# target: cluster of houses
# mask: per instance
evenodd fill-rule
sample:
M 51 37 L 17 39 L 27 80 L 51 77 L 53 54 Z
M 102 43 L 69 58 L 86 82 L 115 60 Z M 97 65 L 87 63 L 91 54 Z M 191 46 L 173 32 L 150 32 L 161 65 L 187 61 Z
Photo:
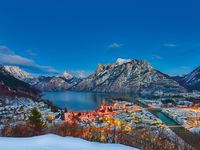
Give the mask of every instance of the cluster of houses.
M 177 98 L 168 98 L 170 99 L 165 98 L 165 99 L 163 98 L 161 99 L 150 100 L 148 99 L 141 99 L 140 102 L 147 105 L 152 108 L 159 108 L 174 107 L 178 107 L 183 108 L 190 107 L 194 105 L 193 102 L 192 102 L 188 100 Z
M 183 126 L 188 129 L 196 127 L 200 127 L 200 109 L 198 108 L 163 108 L 162 111 L 164 113 L 169 117 L 175 121 L 179 124 Z
M 185 100 L 179 101 L 181 100 L 175 100 L 176 104 L 176 107 L 183 107 L 181 108 L 188 107 L 192 107 L 193 106 L 193 102 Z
M 37 108 L 40 113 L 43 120 L 48 123 L 53 121 L 60 120 L 60 116 L 61 116 L 60 112 L 52 112 L 48 105 L 46 104 L 42 101 L 38 102 L 28 98 L 18 97 L 7 97 L 1 98 L 0 96 L 0 129 L 4 127 L 6 125 L 16 126 L 17 125 L 25 124 L 30 114 L 30 113 L 33 108 Z
M 115 116 L 113 117 L 115 118 L 122 121 L 132 128 L 132 129 L 140 127 L 150 126 L 159 128 L 160 127 L 163 125 L 162 121 L 149 112 L 150 111 L 143 110 L 135 111 L 134 110 L 130 111 L 121 113 L 119 113 Z
M 190 92 L 186 93 L 188 92 L 183 93 L 179 93 L 179 97 L 180 96 L 187 98 L 200 98 L 200 92 L 198 91 L 193 91 L 195 92 Z
M 150 107 L 155 108 L 159 108 L 163 106 L 162 100 L 160 99 L 155 100 L 141 99 L 140 102 L 149 106 Z
M 158 127 L 162 126 L 162 122 L 156 117 L 148 111 L 144 110 L 139 106 L 131 102 L 121 101 L 114 101 L 110 103 L 105 103 L 101 104 L 99 108 L 97 110 L 90 112 L 66 112 L 65 115 L 65 121 L 69 123 L 75 123 L 87 128 L 92 128 L 108 130 L 116 130 L 124 132 L 129 132 L 133 130 L 134 128 L 148 126 Z
M 171 92 L 167 92 L 163 93 L 162 91 L 155 91 L 153 94 L 154 96 L 159 97 L 175 97 L 190 98 L 198 98 L 199 100 L 200 96 L 200 92 L 199 91 L 189 92 L 177 93 Z

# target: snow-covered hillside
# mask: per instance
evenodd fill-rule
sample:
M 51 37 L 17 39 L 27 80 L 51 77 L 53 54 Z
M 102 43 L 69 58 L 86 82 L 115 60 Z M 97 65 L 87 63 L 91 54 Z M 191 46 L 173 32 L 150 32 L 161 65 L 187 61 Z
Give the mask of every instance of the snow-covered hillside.
M 46 135 L 40 136 L 37 137 L 27 138 L 14 138 L 0 137 L 0 150 L 135 150 L 137 149 L 126 146 L 118 144 L 103 144 L 95 142 L 89 142 L 78 138 L 68 137 L 61 137 L 56 135 L 50 134 Z
M 20 68 L 21 67 L 15 66 L 4 66 L 4 70 L 11 74 L 12 76 L 20 80 L 30 84 L 32 85 L 38 82 L 38 81 L 37 77 L 32 76 L 32 75 L 25 71 Z
M 20 68 L 16 66 L 4 66 L 5 70 L 12 74 L 15 78 L 22 80 L 24 80 L 28 78 L 29 79 L 33 79 L 33 76 L 26 72 Z

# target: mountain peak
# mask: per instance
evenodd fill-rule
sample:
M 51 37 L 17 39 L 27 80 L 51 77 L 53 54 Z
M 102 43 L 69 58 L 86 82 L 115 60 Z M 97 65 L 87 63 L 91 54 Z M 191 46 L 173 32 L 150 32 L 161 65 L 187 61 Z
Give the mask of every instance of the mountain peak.
M 72 75 L 66 71 L 63 72 L 63 73 L 58 76 L 61 77 L 62 77 L 68 80 L 72 79 L 73 77 L 73 75 Z
M 116 63 L 116 64 L 121 65 L 125 63 L 131 62 L 132 60 L 131 59 L 127 59 L 117 58 Z

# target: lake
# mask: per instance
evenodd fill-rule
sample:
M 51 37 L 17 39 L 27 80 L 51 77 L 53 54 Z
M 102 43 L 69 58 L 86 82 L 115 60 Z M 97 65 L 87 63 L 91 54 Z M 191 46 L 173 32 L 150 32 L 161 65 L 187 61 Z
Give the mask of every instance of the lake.
M 58 106 L 62 108 L 66 108 L 70 111 L 91 111 L 96 109 L 102 102 L 105 98 L 110 98 L 124 96 L 130 96 L 130 93 L 129 95 L 119 94 L 98 93 L 86 92 L 82 92 L 66 91 L 62 91 L 60 92 L 44 92 L 43 94 L 43 98 L 49 100 Z

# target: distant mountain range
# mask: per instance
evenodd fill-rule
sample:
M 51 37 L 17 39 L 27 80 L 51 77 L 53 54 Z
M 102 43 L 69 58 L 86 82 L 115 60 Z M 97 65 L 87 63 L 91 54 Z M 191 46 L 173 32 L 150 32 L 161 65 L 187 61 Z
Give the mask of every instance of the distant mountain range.
M 83 79 L 77 77 L 65 71 L 61 74 L 56 76 L 42 76 L 36 77 L 18 67 L 14 66 L 1 66 L 1 75 L 0 82 L 9 87 L 10 85 L 14 90 L 22 89 L 26 91 L 26 88 L 18 87 L 17 88 L 17 84 L 23 85 L 23 87 L 28 86 L 27 90 L 38 89 L 42 91 L 58 91 L 65 90 L 88 91 L 96 92 L 119 93 L 133 93 L 145 95 L 154 94 L 160 94 L 170 92 L 176 93 L 196 90 L 200 90 L 200 67 L 196 69 L 190 73 L 181 77 L 180 76 L 172 77 L 161 72 L 153 68 L 147 61 L 141 60 L 133 60 L 129 59 L 127 60 L 118 58 L 116 62 L 112 64 L 99 64 L 95 72 L 87 77 Z M 9 82 L 13 83 L 13 79 L 17 81 L 16 87 L 12 87 Z M 3 78 L 8 77 L 7 81 L 2 81 L 2 76 Z
M 190 73 L 187 74 L 182 76 L 176 76 L 172 78 L 177 81 L 180 85 L 184 87 L 190 91 L 194 91 L 195 90 L 200 91 L 200 67 L 197 68 Z
M 27 72 L 16 66 L 2 66 L 5 72 L 9 73 L 11 75 L 16 78 L 29 84 L 33 87 L 42 91 L 54 91 L 67 90 L 71 87 L 81 81 L 82 80 L 72 75 L 66 71 L 61 74 L 57 76 L 42 76 L 36 77 L 32 75 Z
M 65 72 L 57 76 L 49 77 L 42 76 L 38 77 L 38 82 L 32 86 L 35 86 L 33 87 L 40 89 L 42 91 L 56 91 L 67 90 L 76 84 L 81 81 L 81 79 L 74 76 L 70 74 L 65 71 Z

